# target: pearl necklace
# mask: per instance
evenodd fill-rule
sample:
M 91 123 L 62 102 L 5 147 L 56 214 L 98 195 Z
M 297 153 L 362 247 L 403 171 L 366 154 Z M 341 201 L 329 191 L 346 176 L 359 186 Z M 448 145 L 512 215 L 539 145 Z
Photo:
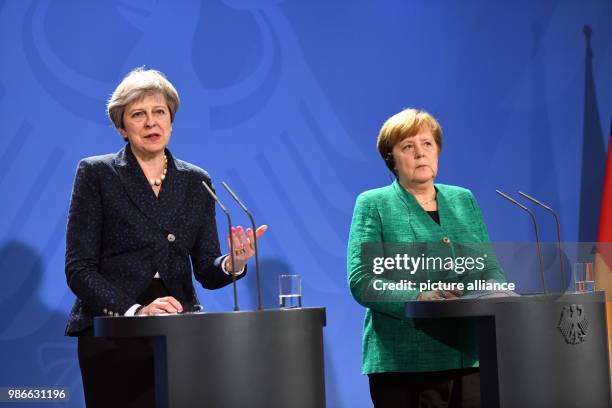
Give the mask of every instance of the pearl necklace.
M 154 179 L 149 179 L 148 181 L 151 187 L 157 186 L 161 186 L 162 182 L 165 180 L 167 172 L 167 157 L 168 156 L 164 155 L 164 160 L 165 160 L 163 172 L 160 178 Z
M 422 206 L 424 206 L 436 200 L 437 196 L 438 195 L 433 195 L 435 196 L 431 199 L 427 201 L 422 202 L 417 200 L 418 203 Z

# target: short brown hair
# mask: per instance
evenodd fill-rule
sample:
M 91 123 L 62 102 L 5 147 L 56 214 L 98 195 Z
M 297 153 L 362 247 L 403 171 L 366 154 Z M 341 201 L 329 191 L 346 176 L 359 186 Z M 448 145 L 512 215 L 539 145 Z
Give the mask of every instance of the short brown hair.
M 177 92 L 173 85 L 167 80 L 164 74 L 156 70 L 145 70 L 144 67 L 138 67 L 127 74 L 112 94 L 107 104 L 107 113 L 109 118 L 117 129 L 124 129 L 123 116 L 126 107 L 133 102 L 141 99 L 149 94 L 159 94 L 163 95 L 170 112 L 171 121 L 172 123 L 179 106 L 179 97 Z
M 439 152 L 442 150 L 442 131 L 441 127 L 435 118 L 426 111 L 410 108 L 403 110 L 387 119 L 380 130 L 377 141 L 377 148 L 380 154 L 390 171 L 396 174 L 394 167 L 394 161 L 392 157 L 392 150 L 395 145 L 406 138 L 416 136 L 424 125 L 428 126 L 432 133 Z

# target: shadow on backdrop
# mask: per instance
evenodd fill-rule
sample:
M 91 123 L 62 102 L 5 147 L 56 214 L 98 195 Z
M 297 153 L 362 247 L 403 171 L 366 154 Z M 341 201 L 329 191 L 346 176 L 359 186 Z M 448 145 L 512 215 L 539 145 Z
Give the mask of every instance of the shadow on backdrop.
M 584 112 L 581 178 L 580 203 L 579 242 L 591 242 L 596 240 L 599 216 L 601 196 L 604 179 L 606 156 L 601 125 L 592 64 L 593 54 L 591 43 L 592 29 L 588 26 L 584 26 L 583 30 L 586 44 L 585 75 Z
M 550 152 L 556 148 L 551 128 L 549 106 L 546 99 L 548 94 L 546 75 L 546 61 L 545 57 L 546 51 L 542 46 L 542 38 L 543 30 L 541 24 L 534 24 L 532 28 L 533 40 L 532 56 L 533 60 L 532 79 L 532 108 L 529 112 L 529 126 L 531 150 L 530 167 L 530 179 L 527 185 L 532 193 L 525 191 L 534 195 L 542 200 L 548 205 L 555 209 L 560 209 L 560 203 L 556 177 L 558 173 L 557 169 L 556 156 Z M 543 213 L 542 209 L 536 206 L 533 210 L 543 215 L 538 215 L 538 222 L 542 241 L 551 241 L 556 240 L 555 225 L 551 216 Z
M 19 386 L 68 387 L 70 391 L 70 403 L 45 403 L 45 406 L 78 407 L 84 406 L 82 398 L 82 387 L 76 352 L 76 340 L 63 336 L 66 317 L 44 304 L 38 296 L 44 267 L 42 259 L 37 251 L 23 242 L 9 241 L 0 246 L 0 272 L 3 283 L 0 287 L 0 308 L 4 311 L 0 315 L 0 361 L 7 362 L 14 361 L 19 363 L 4 365 L 0 375 L 0 386 Z

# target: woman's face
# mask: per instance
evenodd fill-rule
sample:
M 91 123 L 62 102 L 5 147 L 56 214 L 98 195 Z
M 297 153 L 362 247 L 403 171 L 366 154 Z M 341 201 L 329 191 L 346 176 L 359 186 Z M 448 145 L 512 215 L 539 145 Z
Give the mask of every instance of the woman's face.
M 395 161 L 395 167 L 399 180 L 402 185 L 418 185 L 433 182 L 437 174 L 439 150 L 431 131 L 427 126 L 423 126 L 418 133 L 414 136 L 403 139 L 393 147 L 392 154 Z
M 158 154 L 163 152 L 169 141 L 172 128 L 170 111 L 162 94 L 147 94 L 141 99 L 133 102 L 126 107 L 123 116 L 124 129 L 119 130 L 121 134 L 128 139 L 134 152 L 142 156 L 149 156 Z

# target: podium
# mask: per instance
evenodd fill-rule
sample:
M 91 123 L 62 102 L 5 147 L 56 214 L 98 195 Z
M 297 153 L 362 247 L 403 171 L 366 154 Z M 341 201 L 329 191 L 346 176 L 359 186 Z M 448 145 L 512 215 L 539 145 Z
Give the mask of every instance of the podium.
M 185 407 L 325 407 L 325 396 L 322 328 L 326 325 L 325 308 L 301 308 L 297 309 L 275 309 L 260 311 L 245 311 L 222 313 L 206 313 L 136 317 L 95 317 L 94 322 L 94 335 L 104 337 L 152 337 L 154 343 L 156 408 Z
M 611 407 L 608 344 L 606 323 L 605 297 L 604 292 L 570 293 L 542 295 L 526 295 L 515 297 L 421 301 L 408 302 L 405 307 L 407 318 L 456 318 L 471 317 L 476 318 L 480 366 L 481 390 L 481 406 L 486 407 L 512 408 L 517 407 L 557 407 L 570 408 Z

